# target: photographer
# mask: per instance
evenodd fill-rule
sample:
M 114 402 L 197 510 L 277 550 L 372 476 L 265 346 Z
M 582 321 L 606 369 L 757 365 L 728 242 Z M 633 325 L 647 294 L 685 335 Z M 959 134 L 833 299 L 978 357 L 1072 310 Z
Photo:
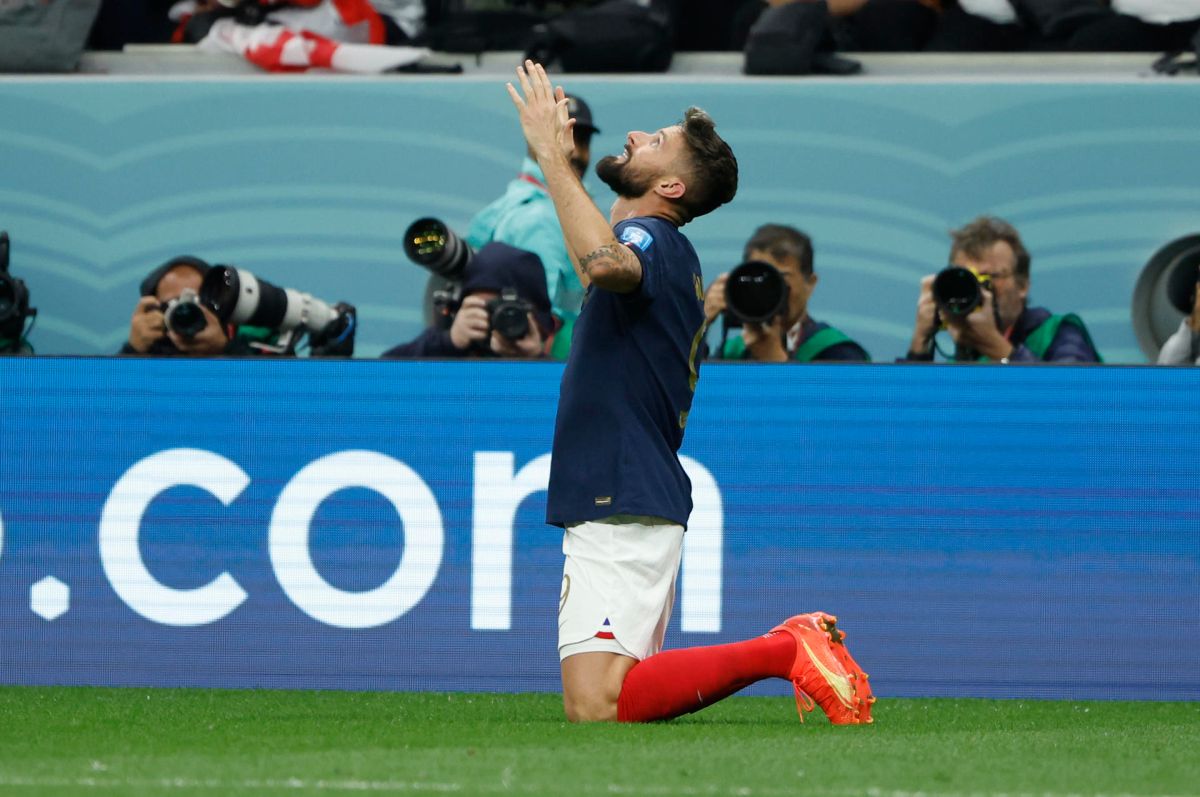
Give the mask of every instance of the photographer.
M 32 326 L 31 320 L 37 316 L 37 308 L 30 306 L 30 292 L 25 282 L 10 273 L 10 241 L 7 231 L 0 231 L 0 355 L 32 355 L 34 351 L 28 339 Z
M 1200 365 L 1200 280 L 1198 280 L 1192 295 L 1193 308 L 1190 314 L 1181 321 L 1179 329 L 1165 341 L 1159 353 L 1157 365 Z
M 727 336 L 721 349 L 714 355 L 718 359 L 751 359 L 764 362 L 869 361 L 868 352 L 842 332 L 808 316 L 808 303 L 819 278 L 813 270 L 813 247 L 810 237 L 789 225 L 767 224 L 758 228 L 744 246 L 743 261 L 764 261 L 779 271 L 787 285 L 787 298 L 781 313 L 768 323 L 743 322 L 741 336 Z M 726 311 L 726 287 L 729 273 L 719 276 L 708 289 L 705 299 L 705 313 L 710 323 Z
M 444 321 L 425 330 L 414 340 L 385 352 L 382 358 L 438 358 L 505 357 L 530 359 L 544 357 L 556 326 L 545 284 L 545 273 L 538 255 L 502 243 L 494 242 L 483 246 L 465 266 L 459 298 L 448 297 L 443 307 Z M 514 322 L 519 335 L 512 332 L 505 334 L 504 328 Z M 520 323 L 519 311 L 524 311 L 525 323 Z
M 979 282 L 979 304 L 965 314 L 956 314 L 939 305 L 934 287 L 938 274 L 922 278 L 914 332 L 909 351 L 903 361 L 933 361 L 935 352 L 935 334 L 943 326 L 957 345 L 951 362 L 1100 362 L 1100 357 L 1082 320 L 1074 314 L 1056 315 L 1043 308 L 1027 306 L 1031 258 L 1014 226 L 998 218 L 984 216 L 951 233 L 950 266 L 973 271 Z
M 151 272 L 140 285 L 141 298 L 136 306 L 131 320 L 129 337 L 119 354 L 142 354 L 160 356 L 207 356 L 240 353 L 232 350 L 239 344 L 231 344 L 233 330 L 224 326 L 210 308 L 196 302 L 194 308 L 188 308 L 195 318 L 194 325 L 199 328 L 190 335 L 191 325 L 186 329 L 170 328 L 167 323 L 167 314 L 173 303 L 188 302 L 198 294 L 204 276 L 211 267 L 199 258 L 184 255 L 173 258 Z M 204 321 L 202 328 L 199 321 L 201 316 Z M 197 309 L 202 316 L 195 315 Z
M 544 267 L 544 278 L 554 314 L 565 323 L 552 355 L 557 359 L 565 359 L 570 345 L 571 329 L 582 307 L 584 287 L 567 251 L 558 217 L 545 185 L 545 178 L 535 159 L 527 152 L 517 177 L 509 183 L 505 193 L 479 212 L 471 221 L 467 235 L 468 244 L 477 249 L 494 240 L 537 254 Z M 576 121 L 573 131 L 574 149 L 570 164 L 582 180 L 590 164 L 590 143 L 593 135 L 599 131 L 594 124 L 589 106 L 580 97 L 568 97 L 568 112 Z

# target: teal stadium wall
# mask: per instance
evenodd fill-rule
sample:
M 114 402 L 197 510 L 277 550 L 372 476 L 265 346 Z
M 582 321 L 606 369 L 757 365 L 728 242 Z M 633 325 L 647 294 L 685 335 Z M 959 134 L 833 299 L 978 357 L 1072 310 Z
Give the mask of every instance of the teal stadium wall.
M 373 356 L 418 332 L 424 272 L 404 260 L 402 230 L 418 215 L 438 215 L 459 229 L 514 176 L 524 146 L 506 92 L 496 78 L 132 80 L 89 78 L 0 80 L 0 227 L 13 235 L 13 273 L 27 281 L 40 314 L 31 339 L 39 353 L 107 354 L 121 347 L 141 276 L 171 254 L 186 252 L 249 269 L 272 281 L 360 307 L 359 356 Z M 1130 297 L 1139 271 L 1158 246 L 1200 228 L 1199 85 L 1188 82 L 1091 83 L 829 82 L 668 78 L 576 79 L 566 84 L 589 100 L 602 131 L 594 143 L 595 156 L 619 150 L 626 131 L 671 124 L 690 103 L 708 108 L 740 157 L 742 187 L 734 204 L 687 227 L 709 278 L 737 263 L 744 238 L 764 220 L 795 224 L 814 235 L 821 278 L 812 313 L 861 339 L 876 360 L 891 360 L 908 346 L 918 278 L 945 265 L 948 229 L 986 211 L 1017 224 L 1034 255 L 1032 299 L 1055 310 L 1080 312 L 1109 362 L 1144 362 L 1130 323 Z M 593 176 L 588 183 L 605 209 L 612 196 Z

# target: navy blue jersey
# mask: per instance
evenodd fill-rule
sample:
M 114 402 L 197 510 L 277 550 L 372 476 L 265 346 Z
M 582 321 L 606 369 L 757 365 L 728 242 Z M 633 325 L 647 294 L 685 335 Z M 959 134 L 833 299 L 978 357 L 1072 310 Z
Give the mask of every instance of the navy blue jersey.
M 574 331 L 571 350 L 562 379 L 556 420 L 546 522 L 559 526 L 621 514 L 655 516 L 686 526 L 692 507 L 690 482 L 677 457 L 697 381 L 698 350 L 705 328 L 701 267 L 694 248 L 672 223 L 657 218 L 643 217 L 620 222 L 615 228 L 617 239 L 631 249 L 642 264 L 642 282 L 636 290 L 624 295 L 590 286 Z

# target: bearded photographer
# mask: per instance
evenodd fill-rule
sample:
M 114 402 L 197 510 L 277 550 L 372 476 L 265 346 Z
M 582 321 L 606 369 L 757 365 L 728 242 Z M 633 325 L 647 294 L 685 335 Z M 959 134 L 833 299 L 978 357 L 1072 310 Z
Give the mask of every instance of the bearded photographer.
M 383 354 L 382 358 L 457 358 L 498 357 L 532 359 L 544 357 L 552 341 L 556 325 L 551 309 L 542 262 L 536 254 L 497 242 L 492 242 L 479 249 L 464 267 L 462 282 L 455 295 L 435 296 L 436 322 L 411 342 L 393 348 Z M 519 316 L 524 310 L 524 324 Z
M 141 296 L 131 318 L 129 338 L 119 353 L 161 356 L 210 356 L 239 353 L 237 344 L 232 343 L 232 330 L 224 326 L 212 310 L 197 301 L 203 278 L 211 268 L 204 260 L 189 256 L 177 256 L 155 269 L 142 281 L 140 288 Z M 194 320 L 183 328 L 167 324 L 167 313 L 182 302 L 196 305 L 185 309 L 185 314 L 191 314 Z M 200 317 L 205 323 L 200 327 Z
M 761 261 L 775 268 L 782 277 L 786 287 L 786 297 L 781 310 L 766 323 L 742 322 L 740 336 L 725 334 L 722 347 L 713 355 L 719 359 L 749 359 L 766 362 L 796 362 L 829 361 L 866 362 L 870 359 L 863 347 L 838 330 L 811 317 L 808 312 L 809 301 L 819 279 L 813 268 L 814 250 L 810 237 L 794 227 L 766 223 L 758 228 L 744 246 L 743 261 Z M 705 295 L 705 313 L 710 323 L 725 313 L 728 325 L 727 289 L 729 273 L 723 273 L 713 283 Z
M 922 279 L 914 332 L 909 352 L 903 361 L 933 361 L 938 330 L 944 327 L 957 348 L 948 359 L 954 362 L 1093 363 L 1102 361 L 1081 318 L 1073 314 L 1056 315 L 1044 308 L 1028 306 L 1031 258 L 1015 228 L 1001 218 L 982 216 L 951 233 L 950 268 Z M 950 281 L 937 282 L 944 275 L 969 280 L 966 287 L 975 289 L 975 297 L 967 303 L 943 287 Z M 948 275 L 955 266 L 960 270 Z

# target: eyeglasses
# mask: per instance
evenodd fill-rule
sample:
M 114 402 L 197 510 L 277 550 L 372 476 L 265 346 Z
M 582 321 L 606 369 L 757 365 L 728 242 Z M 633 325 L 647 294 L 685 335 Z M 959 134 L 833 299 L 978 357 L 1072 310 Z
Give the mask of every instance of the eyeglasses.
M 983 272 L 973 268 L 952 262 L 948 265 L 952 267 L 962 268 L 973 271 L 982 277 L 988 278 L 992 281 L 998 281 L 1014 277 L 1015 271 L 1008 271 L 993 273 Z

